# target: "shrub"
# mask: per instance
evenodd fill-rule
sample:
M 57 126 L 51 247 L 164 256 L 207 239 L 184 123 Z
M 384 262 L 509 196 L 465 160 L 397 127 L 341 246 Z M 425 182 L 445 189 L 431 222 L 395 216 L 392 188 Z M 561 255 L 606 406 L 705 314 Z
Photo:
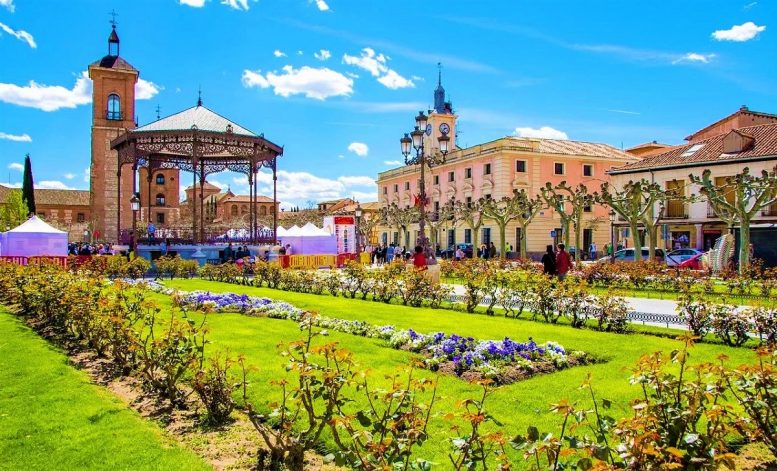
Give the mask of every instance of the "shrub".
M 750 439 L 763 441 L 773 454 L 777 455 L 777 400 L 777 351 L 764 347 L 757 349 L 758 361 L 753 365 L 744 365 L 737 368 L 727 378 L 727 383 L 734 396 L 747 414 L 748 419 L 737 423 L 739 427 Z
M 628 320 L 629 306 L 623 298 L 613 296 L 608 293 L 607 294 L 595 297 L 594 305 L 595 307 L 595 316 L 597 320 L 597 330 L 620 333 L 624 333 L 628 331 Z
M 752 308 L 749 312 L 753 320 L 761 342 L 763 344 L 775 345 L 777 342 L 777 310 L 760 307 L 761 308 Z
M 712 320 L 712 326 L 714 333 L 718 336 L 728 345 L 738 347 L 744 344 L 749 338 L 748 333 L 754 330 L 754 326 L 749 311 L 739 311 L 733 306 L 718 305 Z
M 136 257 L 126 264 L 124 271 L 126 276 L 130 278 L 135 279 L 143 278 L 150 269 L 151 265 L 149 261 L 142 257 Z
M 217 352 L 209 361 L 207 367 L 200 366 L 199 370 L 195 373 L 192 382 L 192 388 L 199 398 L 206 410 L 205 421 L 210 424 L 218 425 L 227 422 L 235 406 L 232 394 L 237 384 L 229 371 L 235 362 L 226 354 L 223 359 Z
M 703 299 L 696 300 L 692 294 L 686 291 L 682 293 L 678 300 L 677 309 L 678 316 L 685 322 L 691 332 L 697 337 L 701 339 L 708 333 L 712 325 L 714 306 L 709 302 Z
M 584 281 L 581 282 L 570 280 L 562 282 L 556 292 L 557 301 L 556 308 L 559 315 L 550 321 L 555 323 L 559 316 L 563 316 L 569 319 L 571 326 L 575 328 L 583 328 L 588 318 L 588 307 L 592 298 L 588 294 L 587 287 Z

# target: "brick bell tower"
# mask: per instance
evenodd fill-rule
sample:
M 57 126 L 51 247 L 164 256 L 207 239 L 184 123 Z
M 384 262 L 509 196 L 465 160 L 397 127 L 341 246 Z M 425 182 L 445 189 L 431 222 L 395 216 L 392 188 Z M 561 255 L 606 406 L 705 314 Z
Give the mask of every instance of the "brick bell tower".
M 131 228 L 132 214 L 129 202 L 132 195 L 134 173 L 130 167 L 122 168 L 121 195 L 117 194 L 118 172 L 117 152 L 110 148 L 110 141 L 127 131 L 135 128 L 135 86 L 139 77 L 139 71 L 119 56 L 119 39 L 114 20 L 108 42 L 108 55 L 88 66 L 88 74 L 93 83 L 93 107 L 91 137 L 90 198 L 92 220 L 92 231 L 96 239 L 115 243 L 119 240 L 117 214 L 118 207 L 121 203 L 121 228 Z

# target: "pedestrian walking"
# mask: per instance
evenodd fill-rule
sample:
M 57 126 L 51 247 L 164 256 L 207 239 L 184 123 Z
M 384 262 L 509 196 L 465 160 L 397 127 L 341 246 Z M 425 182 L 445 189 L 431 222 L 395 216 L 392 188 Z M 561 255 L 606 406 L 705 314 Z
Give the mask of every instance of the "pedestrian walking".
M 590 254 L 590 260 L 596 260 L 598 255 L 597 247 L 595 243 L 596 242 L 592 242 L 589 248 Z
M 556 254 L 556 270 L 558 278 L 562 281 L 565 279 L 568 272 L 572 267 L 572 263 L 571 258 L 568 252 L 566 252 L 564 244 L 558 244 L 558 250 Z
M 546 245 L 546 253 L 542 257 L 541 262 L 543 265 L 543 273 L 549 276 L 556 276 L 556 255 L 554 252 L 552 245 Z

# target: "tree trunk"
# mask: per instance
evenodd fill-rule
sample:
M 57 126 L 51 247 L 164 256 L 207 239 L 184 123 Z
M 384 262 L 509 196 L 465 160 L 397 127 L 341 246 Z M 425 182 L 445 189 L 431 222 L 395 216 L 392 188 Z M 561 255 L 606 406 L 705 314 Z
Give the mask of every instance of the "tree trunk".
M 642 243 L 641 239 L 639 235 L 638 226 L 638 221 L 632 219 L 630 222 L 630 229 L 632 232 L 632 238 L 634 249 L 634 256 L 633 260 L 636 261 L 641 259 L 641 253 Z
M 563 242 L 568 251 L 570 244 L 570 220 L 567 218 L 562 218 L 561 225 L 562 223 L 562 232 Z
M 575 261 L 580 262 L 583 249 L 581 246 L 582 242 L 582 217 L 578 217 L 580 218 L 576 218 L 576 221 L 574 225 L 575 231 L 575 244 L 576 248 L 575 255 Z
M 523 223 L 521 225 L 521 230 L 522 238 L 521 236 L 520 257 L 521 259 L 525 259 L 527 255 L 527 241 L 528 237 L 526 232 L 527 224 Z
M 740 240 L 739 263 L 739 273 L 742 274 L 749 266 L 751 261 L 750 258 L 750 223 L 749 219 L 743 219 L 740 223 Z
M 503 259 L 506 258 L 506 223 L 498 223 L 499 227 L 501 245 L 499 257 Z
M 477 258 L 477 253 L 479 248 L 478 243 L 479 243 L 478 234 L 480 226 L 477 227 L 469 226 L 472 232 L 472 236 L 473 254 L 473 258 Z

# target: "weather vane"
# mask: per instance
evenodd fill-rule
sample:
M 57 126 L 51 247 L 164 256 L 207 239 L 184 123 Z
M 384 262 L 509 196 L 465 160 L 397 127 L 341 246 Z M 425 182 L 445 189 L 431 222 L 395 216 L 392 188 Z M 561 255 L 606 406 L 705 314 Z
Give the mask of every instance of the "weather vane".
M 116 17 L 119 15 L 114 11 L 116 10 L 112 10 L 109 14 L 112 18 L 109 22 L 112 26 L 115 29 L 118 23 L 117 24 Z
M 157 104 L 156 111 L 157 116 L 156 117 L 158 121 L 160 118 L 160 106 L 158 105 Z

